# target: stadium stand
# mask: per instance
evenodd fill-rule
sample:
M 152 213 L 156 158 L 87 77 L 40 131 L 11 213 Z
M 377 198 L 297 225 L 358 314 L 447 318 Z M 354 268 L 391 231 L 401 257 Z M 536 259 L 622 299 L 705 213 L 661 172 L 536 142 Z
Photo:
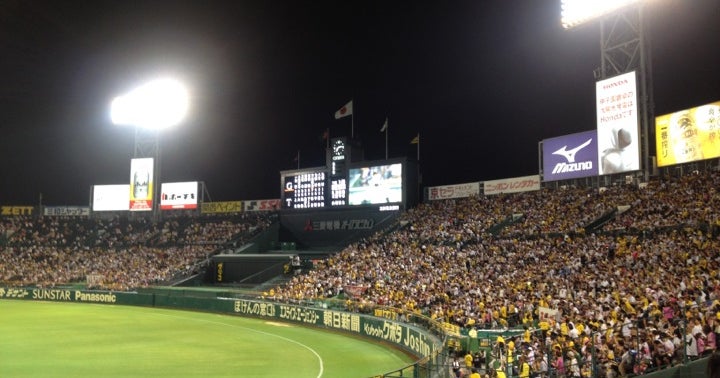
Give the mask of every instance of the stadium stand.
M 656 178 L 645 185 L 618 185 L 606 188 L 563 187 L 532 192 L 426 202 L 403 214 L 392 232 L 383 232 L 350 245 L 266 293 L 266 298 L 284 302 L 298 302 L 336 298 L 348 300 L 348 310 L 367 311 L 377 306 L 391 307 L 400 313 L 417 313 L 468 330 L 526 328 L 529 335 L 514 338 L 497 350 L 496 359 L 513 375 L 512 366 L 521 354 L 536 374 L 588 376 L 592 365 L 604 377 L 640 374 L 712 353 L 720 327 L 719 228 L 720 203 L 716 191 L 720 181 L 718 172 L 696 172 L 688 176 Z M 97 288 L 127 290 L 159 283 L 172 277 L 197 272 L 205 261 L 230 243 L 238 245 L 271 224 L 268 217 L 174 218 L 157 223 L 116 218 L 108 220 L 21 216 L 0 219 L 1 260 L 0 281 L 9 285 L 46 287 L 83 280 L 91 273 L 103 276 Z

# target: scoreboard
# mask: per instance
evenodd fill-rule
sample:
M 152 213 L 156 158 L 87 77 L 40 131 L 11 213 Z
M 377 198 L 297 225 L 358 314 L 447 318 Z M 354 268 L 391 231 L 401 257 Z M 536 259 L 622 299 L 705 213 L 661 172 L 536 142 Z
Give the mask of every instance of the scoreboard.
M 310 170 L 312 171 L 299 172 L 283 176 L 283 183 L 282 204 L 283 208 L 297 209 L 318 208 L 325 207 L 327 194 L 326 192 L 327 174 L 324 170 Z
M 409 204 L 414 204 L 417 199 L 417 171 L 415 162 L 402 158 L 378 161 L 364 161 L 350 162 L 351 150 L 346 138 L 335 138 L 331 142 L 326 154 L 326 166 L 280 172 L 282 209 L 324 209 L 344 207 L 373 206 L 387 210 L 398 209 Z
M 330 167 L 321 167 L 281 172 L 281 200 L 283 209 L 310 209 L 333 208 L 346 206 L 383 205 L 398 205 L 391 208 L 404 207 L 409 194 L 412 201 L 412 180 L 408 182 L 407 173 L 413 173 L 412 169 L 404 169 L 406 163 L 384 161 L 375 163 L 352 164 L 341 173 L 333 174 Z

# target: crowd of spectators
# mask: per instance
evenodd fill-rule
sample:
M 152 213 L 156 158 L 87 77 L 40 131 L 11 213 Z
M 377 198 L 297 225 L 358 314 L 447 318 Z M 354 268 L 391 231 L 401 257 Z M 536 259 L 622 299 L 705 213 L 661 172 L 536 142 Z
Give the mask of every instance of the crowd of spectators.
M 465 328 L 502 328 L 525 325 L 542 329 L 523 344 L 545 351 L 549 372 L 578 365 L 567 375 L 586 374 L 591 360 L 588 347 L 595 346 L 595 361 L 603 376 L 624 375 L 698 356 L 715 348 L 714 333 L 720 331 L 720 278 L 718 274 L 720 242 L 716 230 L 720 208 L 715 192 L 720 176 L 712 171 L 681 177 L 654 180 L 642 187 L 627 185 L 598 189 L 572 188 L 546 189 L 536 192 L 435 201 L 418 206 L 402 216 L 403 228 L 388 234 L 379 234 L 351 245 L 306 274 L 293 277 L 288 284 L 275 288 L 272 297 L 285 302 L 350 295 L 359 310 L 387 305 L 400 311 L 416 313 Z M 591 233 L 585 227 L 603 214 L 622 208 L 622 212 Z M 518 218 L 498 232 L 490 232 L 498 224 L 514 218 Z
M 259 213 L 224 217 L 199 217 L 168 220 L 153 222 L 143 218 L 133 219 L 122 218 L 104 219 L 95 219 L 84 217 L 48 217 L 16 216 L 2 218 L 0 222 L 0 283 L 12 285 L 36 285 L 42 287 L 51 287 L 61 284 L 84 282 L 89 275 L 101 276 L 100 282 L 92 283 L 91 287 L 115 290 L 129 290 L 162 282 L 173 277 L 184 276 L 197 272 L 210 256 L 229 246 L 242 244 L 254 235 L 268 227 L 272 221 L 268 215 Z
M 353 298 L 353 309 L 365 310 L 380 306 L 392 307 L 401 313 L 415 313 L 467 329 L 503 329 L 515 326 L 534 327 L 538 330 L 499 353 L 508 371 L 512 361 L 526 361 L 536 375 L 538 371 L 586 377 L 591 364 L 603 376 L 635 374 L 709 353 L 716 348 L 715 332 L 720 332 L 719 222 L 720 204 L 716 191 L 720 178 L 717 172 L 697 172 L 692 175 L 654 179 L 644 185 L 618 185 L 605 188 L 562 187 L 531 192 L 426 202 L 400 216 L 400 228 L 353 243 L 338 253 L 318 262 L 315 268 L 272 290 L 273 299 L 288 302 L 331 298 L 342 294 Z M 197 264 L 229 243 L 242 243 L 242 237 L 266 228 L 270 222 L 268 217 L 194 218 L 177 217 L 162 221 L 17 216 L 0 219 L 0 283 L 47 286 L 82 280 L 91 273 L 104 276 L 98 287 L 120 290 L 146 286 L 184 272 L 191 272 Z M 592 229 L 593 222 L 609 214 L 607 221 Z

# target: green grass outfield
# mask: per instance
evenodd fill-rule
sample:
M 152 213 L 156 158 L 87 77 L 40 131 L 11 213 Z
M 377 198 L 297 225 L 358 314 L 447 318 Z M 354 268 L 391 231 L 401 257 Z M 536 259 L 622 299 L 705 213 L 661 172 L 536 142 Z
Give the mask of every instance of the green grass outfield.
M 368 377 L 392 371 L 412 363 L 412 359 L 395 349 L 360 338 L 296 325 L 218 314 L 141 307 L 13 300 L 0 300 L 0 377 L 284 377 L 303 378 Z

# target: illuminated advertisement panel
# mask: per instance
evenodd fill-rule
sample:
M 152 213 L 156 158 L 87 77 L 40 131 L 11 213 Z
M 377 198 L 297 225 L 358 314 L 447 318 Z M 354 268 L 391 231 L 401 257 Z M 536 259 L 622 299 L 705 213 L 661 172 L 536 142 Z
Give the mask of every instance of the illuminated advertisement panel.
M 656 117 L 656 140 L 657 162 L 658 167 L 720 157 L 720 101 L 713 103 Z
M 582 132 L 544 140 L 542 145 L 543 167 L 543 177 L 544 181 L 552 181 L 594 176 L 598 174 L 597 154 L 597 133 L 595 129 L 590 131 Z
M 327 173 L 323 170 L 308 171 L 287 173 L 282 177 L 282 204 L 283 208 L 292 209 L 297 209 L 320 208 L 325 207 L 326 199 L 326 187 Z
M 93 188 L 93 192 L 92 211 L 128 211 L 130 202 L 128 201 L 130 190 L 130 185 L 124 184 L 120 185 L 95 185 Z
M 162 183 L 161 187 L 160 202 L 160 210 L 186 209 L 196 209 L 198 202 L 198 182 L 180 182 L 176 183 Z
M 403 198 L 402 165 L 400 162 L 395 164 L 355 168 L 349 169 L 348 182 L 348 205 L 355 205 L 393 203 L 401 203 Z
M 640 170 L 640 147 L 637 96 L 636 75 L 634 71 L 597 82 L 596 89 L 597 134 L 598 162 L 598 174 L 602 175 Z
M 139 158 L 131 160 L 131 167 L 129 195 L 129 211 L 151 211 L 153 207 L 153 189 L 154 185 L 153 180 L 153 158 Z

